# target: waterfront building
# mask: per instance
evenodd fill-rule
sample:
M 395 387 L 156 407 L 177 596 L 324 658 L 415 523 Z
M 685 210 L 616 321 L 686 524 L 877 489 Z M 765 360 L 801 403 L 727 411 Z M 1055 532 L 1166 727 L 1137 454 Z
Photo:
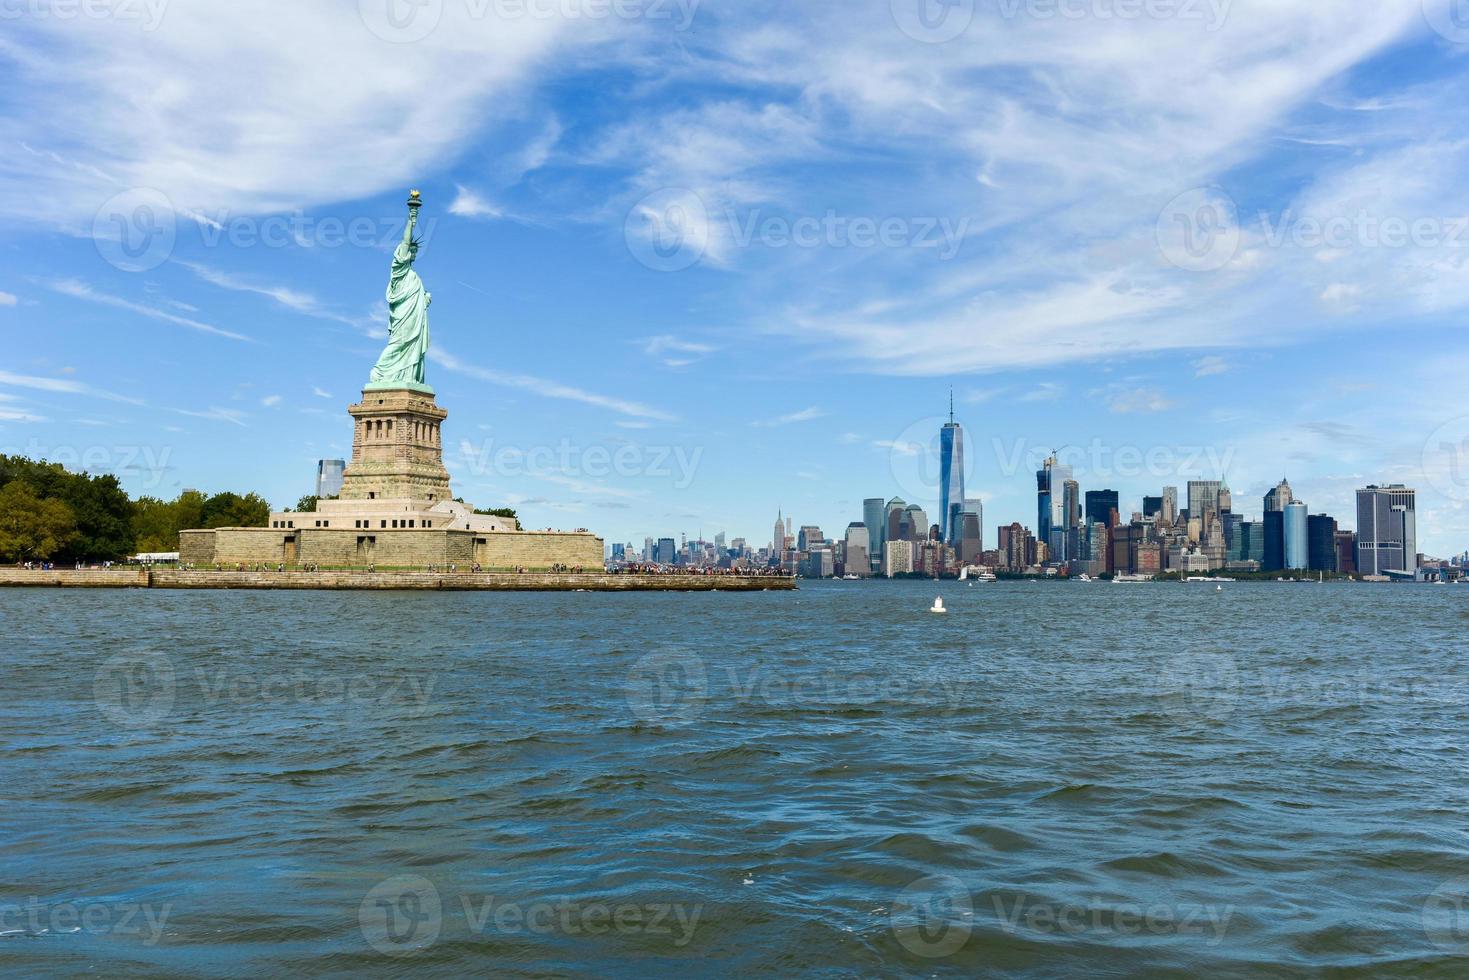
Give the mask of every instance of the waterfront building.
M 1338 571 L 1336 537 L 1338 530 L 1338 525 L 1335 519 L 1325 514 L 1309 515 L 1307 528 L 1308 544 L 1308 570 L 1334 573 Z
M 883 574 L 890 579 L 896 575 L 912 573 L 914 569 L 914 545 L 911 541 L 899 538 L 891 538 L 884 544 L 883 559 Z
M 854 522 L 849 525 L 844 540 L 844 574 L 853 574 L 863 577 L 869 577 L 872 573 L 870 557 L 870 533 L 864 522 Z
M 1337 530 L 1335 537 L 1335 542 L 1337 571 L 1342 574 L 1357 574 L 1356 558 L 1356 532 Z
M 323 459 L 318 462 L 318 467 L 316 483 L 316 498 L 323 500 L 332 499 L 338 497 L 342 491 L 347 461 L 339 459 Z
M 1413 575 L 1417 569 L 1416 534 L 1416 491 L 1399 484 L 1386 486 L 1370 486 L 1357 491 L 1357 568 L 1361 575 L 1378 576 L 1394 573 Z
M 972 565 L 980 562 L 983 554 L 983 507 L 980 499 L 969 499 L 964 502 L 959 521 L 959 527 L 953 545 L 961 563 Z
M 880 560 L 886 528 L 886 509 L 882 498 L 866 498 L 863 503 L 863 520 L 869 535 L 869 552 L 873 560 L 873 571 Z
M 1308 507 L 1301 501 L 1293 500 L 1285 506 L 1283 528 L 1284 568 L 1291 570 L 1307 569 L 1309 562 Z
M 901 497 L 894 497 L 886 504 L 884 533 L 882 534 L 884 547 L 889 540 L 903 540 L 901 531 L 903 515 L 907 508 L 906 502 Z
M 1284 509 L 1276 510 L 1267 509 L 1263 515 L 1262 527 L 1263 534 L 1262 570 L 1277 571 L 1285 568 Z
M 942 540 L 952 541 L 965 498 L 964 481 L 964 462 L 963 429 L 954 419 L 953 396 L 951 389 L 949 422 L 943 426 L 940 435 L 940 513 L 939 518 Z

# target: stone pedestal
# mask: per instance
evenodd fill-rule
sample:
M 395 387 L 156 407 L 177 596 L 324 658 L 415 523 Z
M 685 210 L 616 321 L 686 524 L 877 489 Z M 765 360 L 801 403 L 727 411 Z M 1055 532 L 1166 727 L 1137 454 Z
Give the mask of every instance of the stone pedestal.
M 444 467 L 441 428 L 448 413 L 437 406 L 432 393 L 407 388 L 364 391 L 362 402 L 348 407 L 355 424 L 352 460 L 345 472 L 340 500 L 409 500 L 435 503 L 452 500 L 448 470 Z

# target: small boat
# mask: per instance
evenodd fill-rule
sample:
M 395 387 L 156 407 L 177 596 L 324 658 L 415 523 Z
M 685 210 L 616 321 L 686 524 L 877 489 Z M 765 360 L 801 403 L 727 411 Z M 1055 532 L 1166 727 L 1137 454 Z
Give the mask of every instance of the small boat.
M 848 574 L 842 577 L 844 581 L 860 581 L 860 576 L 853 574 Z
M 1089 574 L 1083 573 L 1078 577 L 1077 581 L 1085 583 L 1089 583 L 1093 581 Z
M 945 607 L 941 597 L 936 597 L 934 604 L 929 611 L 934 614 L 945 614 L 949 611 Z
M 1152 583 L 1154 580 L 1153 576 L 1141 574 L 1134 574 L 1122 573 L 1114 576 L 1113 580 L 1114 584 L 1143 584 Z
M 982 583 L 993 583 L 998 581 L 996 574 L 985 572 L 987 573 L 981 573 L 975 576 L 974 581 Z

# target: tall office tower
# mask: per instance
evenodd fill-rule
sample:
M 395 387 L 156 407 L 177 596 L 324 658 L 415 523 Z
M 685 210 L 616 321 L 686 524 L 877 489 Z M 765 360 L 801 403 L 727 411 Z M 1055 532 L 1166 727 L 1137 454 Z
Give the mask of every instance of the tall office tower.
M 1324 514 L 1308 516 L 1308 568 L 1313 571 L 1332 572 L 1338 571 L 1336 557 L 1336 536 L 1338 525 L 1336 519 Z
M 1063 498 L 1064 526 L 1068 529 L 1073 529 L 1080 525 L 1082 516 L 1082 501 L 1078 482 L 1072 478 L 1063 484 Z
M 1066 530 L 1065 483 L 1073 479 L 1072 468 L 1059 462 L 1054 454 L 1044 461 L 1042 470 L 1037 471 L 1037 499 L 1038 515 L 1037 540 L 1051 545 L 1054 533 Z
M 807 552 L 825 543 L 825 538 L 818 526 L 802 526 L 798 534 L 797 543 L 797 550 Z
M 1336 560 L 1337 572 L 1341 574 L 1356 574 L 1357 570 L 1356 561 L 1356 532 L 1338 530 L 1335 536 Z
M 954 527 L 965 500 L 964 481 L 964 452 L 962 427 L 955 421 L 951 388 L 949 422 L 943 426 L 940 435 L 940 521 L 942 538 L 949 542 L 956 532 Z
M 852 522 L 848 527 L 845 537 L 845 551 L 844 574 L 868 577 L 872 572 L 870 557 L 870 534 L 864 522 Z
M 1307 505 L 1302 502 L 1294 500 L 1286 506 L 1284 514 L 1284 562 L 1287 569 L 1293 570 L 1306 569 L 1309 564 L 1309 530 Z
M 875 570 L 876 565 L 880 560 L 882 544 L 885 539 L 886 523 L 886 508 L 882 498 L 866 498 L 863 503 L 863 523 L 867 526 L 869 537 L 869 550 Z
M 645 537 L 642 553 L 643 560 L 647 562 L 653 562 L 656 556 L 654 539 L 650 537 Z
M 1164 524 L 1175 524 L 1178 520 L 1178 487 L 1163 487 L 1163 505 L 1162 520 Z
M 1265 513 L 1274 512 L 1283 512 L 1286 506 L 1295 499 L 1291 488 L 1287 480 L 1283 477 L 1282 482 L 1264 496 L 1264 509 Z
M 915 542 L 921 542 L 928 538 L 931 525 L 925 511 L 917 503 L 906 507 L 902 515 L 902 532 L 899 536 L 904 540 Z
M 338 497 L 343 487 L 346 464 L 344 460 L 338 459 L 325 459 L 319 461 L 316 485 L 316 496 L 320 499 L 329 499 Z
M 959 526 L 954 536 L 953 548 L 961 563 L 967 565 L 977 565 L 984 554 L 984 505 L 977 500 L 966 500 L 961 506 L 959 513 Z
M 1357 491 L 1358 526 L 1357 531 L 1357 570 L 1363 575 L 1384 575 L 1390 572 L 1416 573 L 1417 567 L 1416 538 L 1416 491 L 1399 484 L 1385 486 L 1371 486 Z
M 726 551 L 726 535 L 723 531 L 716 534 L 714 544 L 717 551 L 722 552 Z
M 1218 511 L 1222 514 L 1233 512 L 1232 499 L 1232 494 L 1228 485 L 1227 480 L 1224 480 L 1217 497 L 1218 507 Z
M 1145 520 L 1156 520 L 1161 516 L 1163 509 L 1163 496 L 1144 496 L 1142 512 Z M 1087 496 L 1090 497 L 1090 491 Z
M 1190 520 L 1197 519 L 1201 521 L 1201 526 L 1207 528 L 1209 523 L 1206 514 L 1219 512 L 1219 497 L 1223 486 L 1222 481 L 1194 480 L 1188 482 L 1188 507 Z
M 1243 515 L 1236 514 L 1231 511 L 1221 514 L 1221 521 L 1227 560 L 1243 560 Z
M 1264 550 L 1263 570 L 1272 571 L 1282 570 L 1288 567 L 1286 563 L 1284 517 L 1285 508 L 1294 500 L 1294 495 L 1287 480 L 1283 478 L 1279 484 L 1265 495 L 1263 500 Z
M 1098 490 L 1096 491 L 1087 491 L 1085 495 L 1085 521 L 1088 525 L 1101 524 L 1110 526 L 1113 522 L 1113 513 L 1118 511 L 1120 522 L 1119 494 L 1114 490 Z M 1148 511 L 1145 505 L 1145 516 Z M 1157 498 L 1160 502 L 1161 510 L 1161 498 Z
M 774 527 L 772 539 L 772 555 L 778 558 L 786 551 L 787 531 L 787 526 L 785 521 L 778 511 L 778 517 Z
M 1263 515 L 1262 527 L 1263 537 L 1262 563 L 1261 568 L 1265 571 L 1278 571 L 1286 568 L 1285 561 L 1284 523 L 1285 515 L 1284 510 L 1267 510 Z
M 655 561 L 661 564 L 675 564 L 678 560 L 678 546 L 673 538 L 660 538 L 656 548 Z
M 883 535 L 884 545 L 887 541 L 900 539 L 900 528 L 902 515 L 908 505 L 902 498 L 895 496 L 886 503 L 885 524 Z

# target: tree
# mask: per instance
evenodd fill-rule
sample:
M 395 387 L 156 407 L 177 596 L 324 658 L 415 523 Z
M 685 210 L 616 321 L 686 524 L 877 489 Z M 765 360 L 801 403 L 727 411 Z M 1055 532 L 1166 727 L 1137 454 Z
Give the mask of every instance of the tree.
M 198 491 L 189 490 L 171 502 L 145 496 L 134 502 L 131 527 L 137 552 L 171 552 L 179 550 L 179 531 L 201 528 L 204 520 L 203 511 L 206 500 Z
M 308 495 L 300 498 L 295 507 L 295 512 L 308 513 L 315 511 L 320 498 L 314 495 Z
M 211 497 L 203 504 L 201 528 L 206 529 L 225 527 L 264 527 L 268 523 L 270 512 L 269 502 L 257 494 L 251 493 L 243 496 L 232 492 L 224 492 Z
M 505 508 L 477 509 L 473 513 L 480 515 L 501 517 L 512 520 L 517 520 L 517 511 L 513 508 Z
M 0 557 L 17 562 L 51 559 L 67 547 L 77 536 L 77 522 L 71 508 L 62 500 L 41 498 L 29 484 L 15 479 L 0 489 Z

